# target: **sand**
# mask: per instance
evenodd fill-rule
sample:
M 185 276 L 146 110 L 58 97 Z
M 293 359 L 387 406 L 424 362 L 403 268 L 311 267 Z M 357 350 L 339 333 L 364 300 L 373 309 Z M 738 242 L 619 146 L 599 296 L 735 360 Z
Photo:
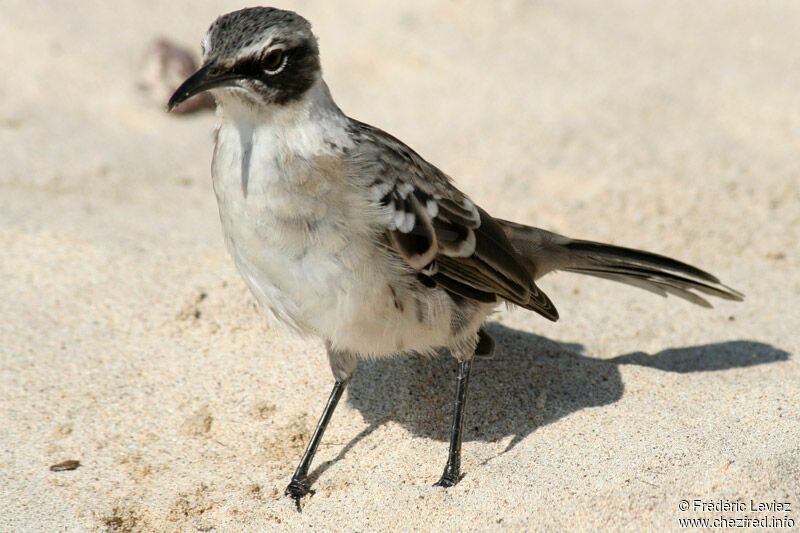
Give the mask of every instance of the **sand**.
M 300 515 L 283 493 L 333 383 L 321 343 L 268 327 L 224 250 L 209 174 L 213 113 L 172 117 L 138 88 L 141 56 L 150 40 L 162 35 L 195 48 L 215 16 L 242 6 L 228 1 L 55 3 L 5 0 L 0 9 L 0 336 L 0 531 L 535 530 L 678 530 L 681 518 L 775 517 L 800 523 L 800 88 L 799 4 L 790 1 L 660 2 L 653 0 L 362 3 L 297 1 L 284 4 L 310 18 L 320 39 L 326 79 L 345 112 L 394 133 L 455 178 L 459 186 L 493 214 L 580 237 L 658 251 L 699 265 L 747 295 L 745 303 L 719 302 L 710 310 L 603 281 L 561 273 L 541 281 L 563 317 L 554 325 L 529 312 L 500 310 L 488 326 L 499 344 L 495 359 L 476 362 L 468 412 L 462 483 L 447 491 L 432 487 L 444 465 L 456 367 L 450 358 L 362 361 L 312 466 L 315 492 Z M 694 502 L 792 502 L 789 512 L 699 510 Z M 49 466 L 68 460 L 80 460 L 78 469 L 55 472 Z

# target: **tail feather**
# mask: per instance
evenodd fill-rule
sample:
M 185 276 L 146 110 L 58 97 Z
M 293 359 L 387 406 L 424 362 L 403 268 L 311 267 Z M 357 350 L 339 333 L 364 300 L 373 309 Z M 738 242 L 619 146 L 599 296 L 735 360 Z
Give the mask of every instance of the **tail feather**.
M 646 265 L 681 273 L 713 283 L 720 283 L 719 279 L 715 276 L 698 268 L 669 257 L 646 251 L 582 240 L 573 240 L 565 246 L 573 253 L 588 257 L 606 258 L 612 261 L 624 260 L 638 264 Z
M 741 293 L 721 283 L 717 277 L 696 267 L 665 256 L 640 250 L 582 240 L 574 240 L 551 232 L 506 221 L 499 221 L 511 242 L 524 259 L 527 267 L 535 280 L 552 271 L 559 270 L 574 272 L 628 284 L 664 296 L 671 294 L 704 307 L 711 307 L 710 303 L 696 292 L 729 300 L 741 301 L 744 297 Z
M 654 280 L 634 278 L 622 275 L 596 272 L 589 273 L 585 271 L 574 271 L 596 277 L 622 283 L 648 291 L 663 297 L 672 294 L 703 307 L 710 308 L 711 304 L 704 298 L 682 288 L 664 284 Z

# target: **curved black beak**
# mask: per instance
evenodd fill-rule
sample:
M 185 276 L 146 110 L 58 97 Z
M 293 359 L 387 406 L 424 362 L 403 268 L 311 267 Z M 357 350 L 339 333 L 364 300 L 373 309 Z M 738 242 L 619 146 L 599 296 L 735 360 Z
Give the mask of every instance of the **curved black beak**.
M 233 82 L 244 77 L 240 74 L 220 69 L 214 62 L 205 65 L 201 68 L 182 83 L 170 98 L 167 107 L 167 111 L 172 111 L 175 107 L 193 96 L 217 87 L 233 85 Z

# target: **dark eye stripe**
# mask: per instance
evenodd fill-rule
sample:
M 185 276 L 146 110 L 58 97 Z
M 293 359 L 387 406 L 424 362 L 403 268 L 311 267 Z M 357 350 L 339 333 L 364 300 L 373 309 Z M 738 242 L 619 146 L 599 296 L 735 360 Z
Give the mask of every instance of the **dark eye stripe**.
M 315 43 L 307 41 L 292 48 L 282 49 L 283 57 L 282 66 L 271 72 L 264 66 L 264 56 L 250 57 L 239 60 L 229 71 L 242 77 L 262 82 L 266 87 L 260 89 L 256 86 L 255 89 L 269 94 L 269 99 L 274 102 L 280 104 L 295 100 L 301 97 L 303 93 L 311 87 L 319 72 L 319 61 Z
M 262 74 L 260 61 L 255 58 L 247 58 L 238 61 L 231 69 L 231 72 L 248 78 L 258 78 Z
M 307 44 L 303 44 L 293 48 L 285 50 L 281 49 L 282 59 L 276 67 L 268 68 L 264 64 L 267 57 L 278 50 L 275 50 L 268 53 L 266 57 L 262 58 L 250 57 L 239 60 L 232 68 L 232 72 L 246 77 L 255 78 L 261 78 L 264 70 L 276 70 L 282 63 L 285 64 L 284 71 L 293 63 L 304 62 L 313 57 L 312 47 Z

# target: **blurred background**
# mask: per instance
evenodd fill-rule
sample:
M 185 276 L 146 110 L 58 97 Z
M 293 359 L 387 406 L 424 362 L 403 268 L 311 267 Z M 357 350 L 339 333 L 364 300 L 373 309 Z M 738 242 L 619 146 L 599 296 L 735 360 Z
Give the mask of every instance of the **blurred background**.
M 371 523 L 354 509 L 377 508 L 375 516 L 405 512 L 422 498 L 434 498 L 408 525 L 411 529 L 445 523 L 457 502 L 473 506 L 458 519 L 475 527 L 530 523 L 536 516 L 567 526 L 555 503 L 571 490 L 580 525 L 672 524 L 677 493 L 702 497 L 798 494 L 798 362 L 800 319 L 800 4 L 792 1 L 529 1 L 283 2 L 310 20 L 320 41 L 324 75 L 339 106 L 349 115 L 393 133 L 456 180 L 456 184 L 493 214 L 565 234 L 660 252 L 700 266 L 748 296 L 744 304 L 721 303 L 711 312 L 609 283 L 558 275 L 541 283 L 561 311 L 562 321 L 552 325 L 527 312 L 501 310 L 500 344 L 521 359 L 545 352 L 599 360 L 576 370 L 586 378 L 604 361 L 635 353 L 708 354 L 721 361 L 733 346 L 739 362 L 750 348 L 760 365 L 695 364 L 688 374 L 672 375 L 656 364 L 614 370 L 612 392 L 596 401 L 550 399 L 554 410 L 513 431 L 500 422 L 484 430 L 493 437 L 465 445 L 468 492 L 432 497 L 426 483 L 438 474 L 445 438 L 420 421 L 448 417 L 420 400 L 420 411 L 368 410 L 385 393 L 366 382 L 340 413 L 323 456 L 333 465 L 321 478 L 317 509 L 297 518 L 279 495 L 328 391 L 330 378 L 321 346 L 265 326 L 225 252 L 210 183 L 213 111 L 168 116 L 164 98 L 153 90 L 152 43 L 164 37 L 198 55 L 202 36 L 217 15 L 243 7 L 240 3 L 208 0 L 81 2 L 3 0 L 0 11 L 0 388 L 3 392 L 0 458 L 10 468 L 0 491 L 1 525 L 157 528 L 279 523 L 325 526 L 333 516 L 352 521 L 354 529 L 391 528 L 391 521 Z M 622 417 L 626 428 L 641 436 L 634 446 L 621 429 L 599 442 L 577 436 L 599 423 L 606 430 Z M 71 478 L 54 476 L 46 466 L 74 456 L 84 462 Z M 659 471 L 644 484 L 625 485 L 634 465 L 650 464 Z M 482 412 L 504 413 L 507 406 L 485 395 Z M 561 464 L 581 465 L 591 480 L 561 471 Z M 523 397 L 541 398 L 538 385 L 525 380 Z M 549 463 L 545 454 L 557 438 L 563 455 Z M 512 470 L 519 485 L 511 496 L 503 490 Z M 649 500 L 653 507 L 633 512 L 627 502 Z M 358 463 L 391 456 L 376 471 Z M 402 370 L 367 365 L 369 375 Z M 689 405 L 693 423 L 671 409 Z M 403 382 L 418 385 L 428 378 L 410 375 Z M 592 396 L 585 382 L 574 394 Z M 652 420 L 635 416 L 648 406 Z

